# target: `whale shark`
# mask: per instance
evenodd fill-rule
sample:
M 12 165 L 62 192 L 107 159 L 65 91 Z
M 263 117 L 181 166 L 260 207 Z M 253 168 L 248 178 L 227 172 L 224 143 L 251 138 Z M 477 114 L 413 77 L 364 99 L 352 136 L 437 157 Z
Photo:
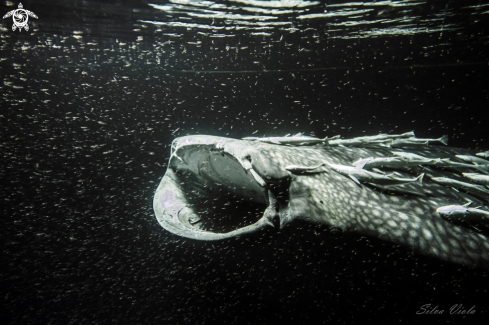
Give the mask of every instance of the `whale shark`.
M 282 228 L 297 220 L 323 225 L 331 229 L 368 236 L 408 247 L 417 252 L 440 260 L 476 267 L 489 267 L 489 241 L 486 218 L 446 218 L 445 206 L 462 206 L 466 201 L 478 206 L 478 215 L 486 214 L 489 197 L 483 190 L 473 191 L 479 185 L 469 186 L 462 173 L 470 170 L 461 165 L 451 169 L 444 165 L 432 164 L 432 160 L 449 159 L 457 160 L 457 155 L 476 155 L 476 151 L 435 144 L 412 146 L 409 142 L 404 149 L 400 142 L 393 148 L 387 144 L 380 147 L 376 141 L 397 138 L 382 136 L 363 139 L 348 139 L 349 146 L 340 146 L 321 141 L 314 145 L 307 145 L 264 141 L 235 139 L 208 135 L 189 135 L 174 139 L 167 169 L 155 192 L 153 206 L 157 221 L 166 230 L 174 234 L 195 240 L 223 240 L 256 232 L 268 227 Z M 374 175 L 383 182 L 364 179 L 361 186 L 350 180 L 349 175 L 357 170 L 363 174 L 369 167 L 365 164 L 362 169 L 356 169 L 353 163 L 366 158 L 398 158 L 400 149 L 403 157 L 414 157 L 410 164 L 378 165 Z

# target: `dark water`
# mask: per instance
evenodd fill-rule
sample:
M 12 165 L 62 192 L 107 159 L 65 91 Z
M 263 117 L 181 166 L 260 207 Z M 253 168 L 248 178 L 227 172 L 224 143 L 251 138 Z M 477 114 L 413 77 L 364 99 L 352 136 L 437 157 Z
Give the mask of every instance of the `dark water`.
M 345 137 L 414 130 L 418 137 L 437 137 L 448 133 L 452 146 L 489 150 L 488 130 L 489 116 L 489 1 L 458 1 L 347 3 L 337 2 L 193 1 L 176 0 L 147 3 L 143 1 L 24 1 L 23 6 L 39 17 L 29 19 L 29 31 L 12 31 L 12 18 L 1 20 L 0 66 L 1 208 L 1 316 L 11 324 L 283 324 L 353 323 L 380 319 L 387 323 L 470 322 L 487 314 L 488 270 L 468 268 L 427 258 L 374 238 L 333 237 L 319 227 L 296 223 L 279 232 L 271 231 L 244 238 L 215 242 L 199 242 L 174 236 L 159 227 L 152 210 L 152 197 L 167 164 L 172 138 L 189 134 L 207 134 L 237 138 L 248 136 L 277 136 L 300 132 L 322 136 L 340 134 Z M 476 310 L 474 315 L 461 316 L 449 315 L 449 308 L 457 303 Z M 425 303 L 444 311 L 443 315 L 415 315 Z M 17 8 L 18 2 L 2 1 L 1 15 Z

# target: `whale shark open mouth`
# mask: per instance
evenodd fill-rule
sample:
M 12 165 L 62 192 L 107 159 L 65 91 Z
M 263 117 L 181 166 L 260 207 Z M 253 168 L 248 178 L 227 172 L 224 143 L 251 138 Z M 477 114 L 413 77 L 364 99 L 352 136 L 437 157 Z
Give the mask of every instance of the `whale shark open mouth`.
M 256 231 L 268 226 L 274 226 L 274 222 L 278 224 L 278 207 L 275 195 L 269 188 L 280 189 L 280 184 L 268 186 L 261 176 L 254 170 L 251 163 L 253 159 L 251 154 L 238 150 L 234 153 L 232 144 L 227 143 L 225 150 L 222 138 L 205 136 L 193 136 L 174 139 L 172 146 L 172 151 L 167 172 L 161 182 L 154 200 L 154 208 L 159 223 L 166 229 L 173 233 L 189 238 L 201 240 L 218 240 Z

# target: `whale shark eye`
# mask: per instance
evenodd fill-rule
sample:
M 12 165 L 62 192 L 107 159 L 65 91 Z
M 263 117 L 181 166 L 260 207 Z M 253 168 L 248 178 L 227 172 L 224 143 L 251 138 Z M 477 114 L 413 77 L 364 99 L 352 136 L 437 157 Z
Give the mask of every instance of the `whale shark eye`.
M 329 233 L 331 237 L 336 238 L 340 237 L 341 236 L 343 232 L 342 229 L 341 229 L 337 227 L 333 227 L 329 229 Z

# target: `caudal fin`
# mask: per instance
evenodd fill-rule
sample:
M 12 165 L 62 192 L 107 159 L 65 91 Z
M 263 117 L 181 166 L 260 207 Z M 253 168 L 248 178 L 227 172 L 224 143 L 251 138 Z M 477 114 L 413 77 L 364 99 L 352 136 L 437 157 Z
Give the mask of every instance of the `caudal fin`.
M 438 138 L 439 142 L 440 142 L 445 145 L 447 145 L 448 141 L 448 135 L 446 135 L 442 136 L 439 140 Z
M 420 174 L 417 178 L 416 176 L 415 182 L 416 180 L 419 184 L 420 185 L 422 186 L 422 181 L 425 174 L 426 173 L 424 173 Z

